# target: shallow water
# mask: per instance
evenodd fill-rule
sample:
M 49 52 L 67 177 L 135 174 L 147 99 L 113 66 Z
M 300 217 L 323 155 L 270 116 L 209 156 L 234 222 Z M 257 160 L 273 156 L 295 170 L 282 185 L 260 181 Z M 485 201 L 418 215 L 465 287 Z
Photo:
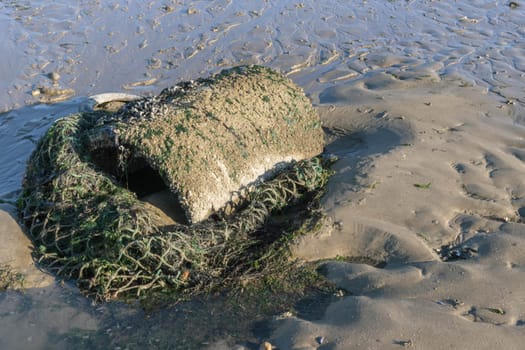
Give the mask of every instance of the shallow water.
M 58 86 L 73 89 L 78 96 L 125 89 L 141 93 L 154 92 L 181 79 L 193 79 L 232 65 L 255 63 L 268 65 L 288 73 L 309 92 L 319 91 L 329 84 L 339 84 L 358 79 L 370 71 L 394 71 L 409 76 L 414 69 L 426 69 L 437 74 L 459 75 L 482 85 L 509 98 L 523 100 L 520 94 L 525 66 L 525 10 L 523 6 L 511 8 L 506 1 L 420 1 L 392 0 L 360 1 L 351 6 L 340 1 L 306 2 L 269 1 L 240 4 L 232 1 L 81 1 L 74 3 L 67 1 L 12 1 L 0 1 L 0 29 L 4 34 L 1 51 L 7 54 L 0 65 L 1 87 L 0 110 L 7 110 L 37 101 L 30 93 L 37 87 L 53 85 L 48 73 L 59 73 Z
M 242 64 L 263 64 L 282 71 L 304 88 L 315 104 L 344 103 L 332 93 L 363 84 L 370 90 L 392 84 L 409 84 L 415 80 L 457 79 L 466 86 L 476 85 L 500 96 L 502 102 L 514 106 L 513 119 L 523 123 L 525 80 L 525 4 L 513 9 L 507 1 L 424 1 L 396 0 L 355 1 L 352 5 L 339 1 L 260 1 L 254 2 L 216 1 L 10 1 L 0 1 L 0 31 L 4 33 L 0 45 L 0 52 L 4 53 L 0 67 L 0 148 L 3 152 L 0 164 L 0 201 L 12 206 L 18 195 L 26 162 L 38 139 L 55 119 L 85 107 L 89 95 L 106 92 L 127 92 L 137 94 L 152 94 L 179 81 L 205 76 L 231 66 Z M 126 343 L 126 327 L 137 333 L 136 325 L 121 326 L 128 315 L 126 308 L 115 307 L 119 313 L 113 315 L 110 307 L 93 308 L 72 290 L 67 295 L 54 289 L 49 292 L 51 303 L 39 296 L 40 291 L 32 291 L 25 295 L 14 293 L 4 294 L 0 302 L 1 308 L 10 312 L 1 316 L 13 326 L 3 339 L 10 345 L 43 347 L 56 346 L 67 347 L 64 333 L 104 329 L 119 327 L 120 336 L 111 345 L 117 347 Z M 73 90 L 75 98 L 53 105 L 39 104 L 43 95 L 34 93 L 43 87 Z M 166 335 L 162 330 L 168 317 L 162 313 L 143 323 L 142 333 L 155 335 L 151 341 Z M 45 317 L 33 318 L 39 307 L 42 314 L 63 320 L 51 325 Z M 234 337 L 241 343 L 248 337 L 244 326 L 243 333 Z M 209 330 L 209 336 L 221 335 L 220 330 Z M 207 311 L 195 305 L 196 314 Z M 141 323 L 140 312 L 135 322 Z M 13 311 L 15 305 L 25 305 Z M 87 335 L 86 345 L 91 344 Z

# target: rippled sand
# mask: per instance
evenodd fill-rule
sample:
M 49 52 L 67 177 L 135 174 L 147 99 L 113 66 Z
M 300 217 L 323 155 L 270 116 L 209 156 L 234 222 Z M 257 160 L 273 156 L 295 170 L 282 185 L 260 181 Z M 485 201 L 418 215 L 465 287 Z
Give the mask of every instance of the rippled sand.
M 230 1 L 129 2 L 119 1 L 74 4 L 64 1 L 12 1 L 0 3 L 0 29 L 4 34 L 0 49 L 4 53 L 0 70 L 0 150 L 0 236 L 4 244 L 1 258 L 26 273 L 33 287 L 23 293 L 11 291 L 0 294 L 0 348 L 69 348 L 71 339 L 87 347 L 102 346 L 89 337 L 97 331 L 105 333 L 109 346 L 125 348 L 134 334 L 143 334 L 149 347 L 183 347 L 188 341 L 170 338 L 175 329 L 187 330 L 188 338 L 205 339 L 209 348 L 256 348 L 265 340 L 280 349 L 395 349 L 410 347 L 417 349 L 519 349 L 525 336 L 525 187 L 521 178 L 525 169 L 524 84 L 525 64 L 525 4 L 515 7 L 500 1 L 368 1 L 349 4 L 339 1 L 270 1 L 241 4 Z M 106 92 L 155 93 L 179 80 L 197 78 L 237 64 L 265 64 L 286 73 L 307 92 L 321 114 L 326 132 L 327 152 L 340 156 L 323 203 L 329 219 L 321 233 L 296 242 L 295 253 L 304 260 L 350 257 L 326 264 L 326 275 L 343 290 L 319 317 L 293 313 L 267 321 L 264 333 L 254 325 L 225 325 L 199 302 L 182 309 L 164 311 L 146 318 L 141 312 L 116 305 L 92 306 L 72 287 L 36 271 L 28 254 L 30 244 L 13 217 L 26 161 L 37 140 L 55 119 L 86 107 L 88 95 Z M 184 320 L 191 313 L 203 319 L 202 324 Z M 38 104 L 68 99 L 56 104 Z

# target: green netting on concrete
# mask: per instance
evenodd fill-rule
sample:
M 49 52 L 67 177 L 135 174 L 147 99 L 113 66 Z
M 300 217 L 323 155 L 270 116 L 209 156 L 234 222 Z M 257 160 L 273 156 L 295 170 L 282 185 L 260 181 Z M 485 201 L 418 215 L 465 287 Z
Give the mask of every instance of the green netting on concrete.
M 122 180 L 106 172 L 91 151 L 92 133 L 112 119 L 112 113 L 93 112 L 73 115 L 56 121 L 40 141 L 28 164 L 19 205 L 21 215 L 36 246 L 42 263 L 60 276 L 77 280 L 81 289 L 98 300 L 105 300 L 132 295 L 141 296 L 144 292 L 164 289 L 179 292 L 204 290 L 220 284 L 225 280 L 240 277 L 254 268 L 254 263 L 269 256 L 279 242 L 274 237 L 266 242 L 263 228 L 265 222 L 271 215 L 300 200 L 305 196 L 323 188 L 330 174 L 324 160 L 318 157 L 294 162 L 272 178 L 255 186 L 244 199 L 242 208 L 232 216 L 205 220 L 194 225 L 162 224 L 156 213 L 126 187 Z

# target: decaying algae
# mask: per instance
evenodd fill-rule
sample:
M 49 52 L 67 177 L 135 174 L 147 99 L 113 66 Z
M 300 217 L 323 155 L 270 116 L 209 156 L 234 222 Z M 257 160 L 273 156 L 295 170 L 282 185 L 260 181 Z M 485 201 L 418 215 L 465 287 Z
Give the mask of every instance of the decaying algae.
M 4 291 L 8 289 L 15 289 L 22 288 L 24 284 L 24 275 L 14 269 L 10 266 L 6 264 L 0 264 L 0 291 Z
M 243 199 L 244 206 L 232 216 L 219 219 L 210 219 L 191 225 L 164 225 L 129 186 L 127 174 L 146 167 L 160 173 L 159 181 L 178 193 L 182 192 L 177 175 L 186 172 L 196 179 L 203 178 L 215 185 L 204 165 L 180 169 L 182 164 L 194 160 L 196 143 L 180 144 L 174 149 L 170 140 L 185 133 L 195 133 L 197 138 L 208 139 L 206 153 L 224 156 L 223 162 L 232 162 L 229 169 L 235 169 L 235 161 L 242 161 L 243 155 L 238 149 L 220 150 L 220 145 L 242 142 L 240 149 L 252 153 L 258 151 L 246 137 L 260 138 L 269 147 L 258 152 L 266 154 L 277 141 L 271 134 L 272 127 L 250 129 L 252 122 L 236 124 L 231 118 L 247 119 L 234 113 L 228 118 L 219 119 L 213 105 L 208 114 L 198 99 L 190 100 L 188 90 L 213 94 L 213 90 L 204 79 L 196 83 L 185 83 L 163 92 L 157 97 L 130 103 L 116 113 L 96 112 L 77 114 L 56 121 L 40 141 L 29 161 L 19 205 L 21 215 L 39 251 L 41 262 L 62 277 L 76 279 L 82 290 L 98 299 L 105 300 L 131 294 L 140 295 L 147 291 L 169 288 L 174 291 L 207 289 L 223 280 L 241 275 L 272 254 L 275 237 L 265 240 L 264 225 L 269 216 L 304 196 L 320 190 L 326 183 L 330 173 L 323 158 L 309 156 L 319 153 L 322 140 L 320 125 L 311 120 L 289 124 L 300 128 L 296 138 L 304 131 L 311 138 L 292 143 L 285 153 L 295 155 L 297 143 L 312 144 L 307 148 L 308 159 L 292 162 L 271 179 L 260 183 Z M 249 67 L 223 72 L 216 80 L 227 82 L 225 88 L 236 74 L 263 75 L 265 79 L 274 79 L 288 91 L 291 83 L 265 68 Z M 293 133 L 279 130 L 279 141 L 291 140 Z M 230 89 L 251 89 L 257 84 L 254 78 L 248 85 L 230 86 Z M 209 134 L 204 134 L 203 119 L 210 123 Z M 224 131 L 213 136 L 212 131 L 217 129 L 224 124 Z M 207 189 L 196 186 L 195 190 L 205 193 Z M 268 96 L 272 105 L 280 102 Z M 280 147 L 287 149 L 289 143 L 280 143 Z M 175 111 L 169 109 L 171 105 L 181 107 Z M 312 137 L 317 132 L 319 139 Z

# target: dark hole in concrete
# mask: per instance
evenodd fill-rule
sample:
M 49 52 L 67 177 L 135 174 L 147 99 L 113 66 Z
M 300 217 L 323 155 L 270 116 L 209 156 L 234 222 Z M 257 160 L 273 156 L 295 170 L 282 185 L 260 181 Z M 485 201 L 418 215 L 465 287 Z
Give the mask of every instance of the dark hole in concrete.
M 114 176 L 117 177 L 117 169 L 116 167 L 118 163 L 117 160 L 117 154 L 116 149 L 112 148 L 98 148 L 90 153 L 92 162 L 101 170 Z
M 188 224 L 184 211 L 176 194 L 172 193 L 160 175 L 158 171 L 151 167 L 147 161 L 141 157 L 133 157 L 127 161 L 125 169 L 118 169 L 118 154 L 116 148 L 99 148 L 94 151 L 92 155 L 93 162 L 103 171 L 110 174 L 116 178 L 122 186 L 135 193 L 139 199 L 152 205 L 159 209 L 168 217 L 176 223 L 183 224 Z M 170 221 L 165 224 L 172 224 Z
M 168 189 L 159 173 L 154 169 L 142 158 L 138 158 L 133 160 L 120 176 L 118 177 L 122 184 L 126 186 L 131 191 L 135 193 L 140 198 L 153 193 Z

